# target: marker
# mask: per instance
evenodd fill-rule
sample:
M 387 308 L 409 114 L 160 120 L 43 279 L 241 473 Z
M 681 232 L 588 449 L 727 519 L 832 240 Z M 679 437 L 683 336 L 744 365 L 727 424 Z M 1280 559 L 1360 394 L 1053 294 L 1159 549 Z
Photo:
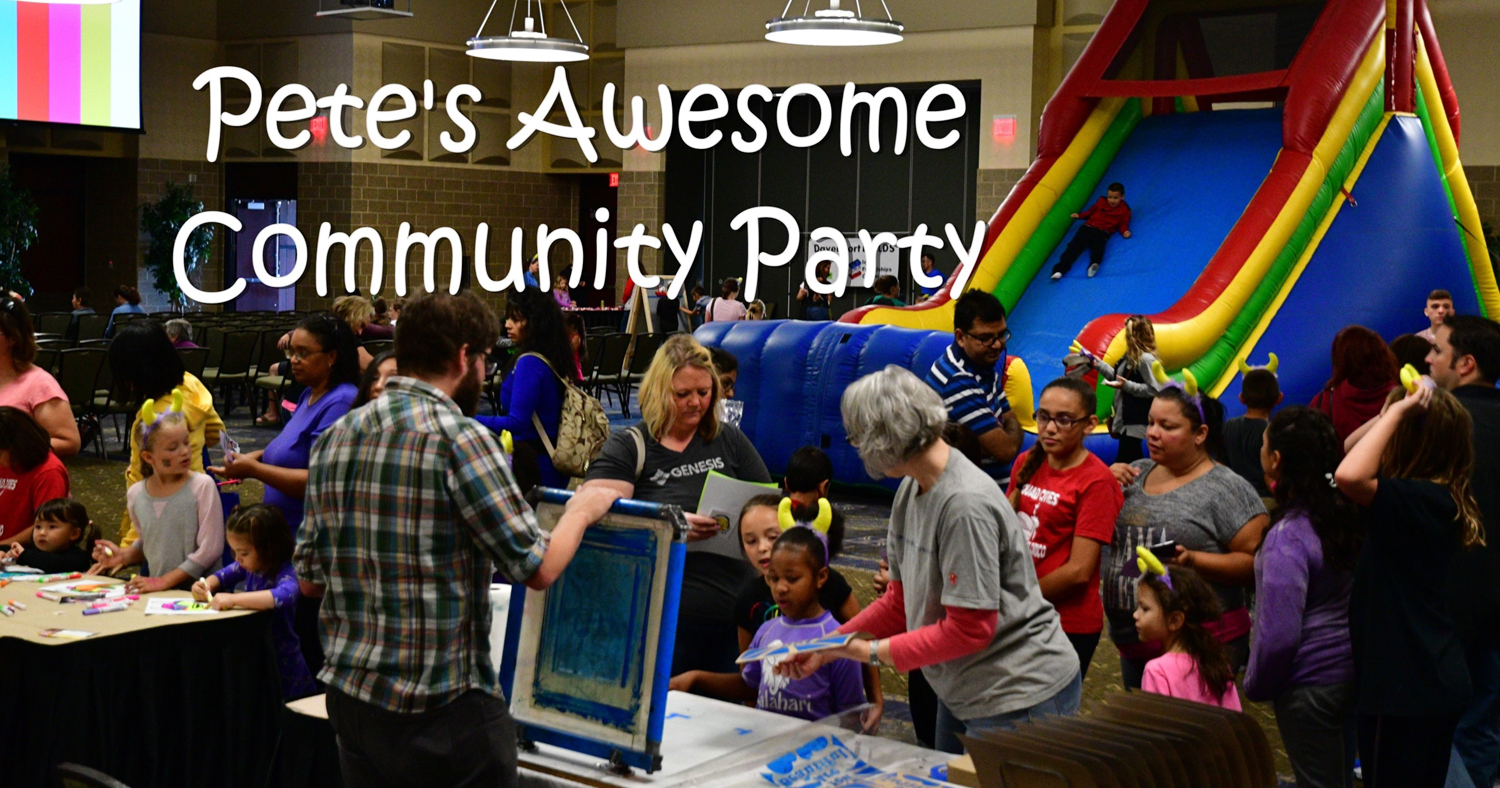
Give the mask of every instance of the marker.
M 41 598 L 56 602 L 60 602 L 62 598 L 57 594 L 51 592 L 39 591 L 35 594 Z
M 106 546 L 104 549 L 107 557 L 113 557 L 114 553 L 112 549 Z
M 117 603 L 99 607 L 94 607 L 88 608 L 83 611 L 83 615 L 89 615 L 123 611 L 128 609 L 129 605 L 125 603 Z
M 27 609 L 26 605 L 18 601 L 14 600 L 10 600 L 9 604 L 19 609 L 23 610 Z
M 105 598 L 106 595 L 102 593 L 95 593 L 83 595 L 66 597 L 61 600 L 62 603 L 91 603 Z
M 0 606 L 0 613 L 3 613 L 6 617 L 14 616 L 15 611 L 9 604 Z

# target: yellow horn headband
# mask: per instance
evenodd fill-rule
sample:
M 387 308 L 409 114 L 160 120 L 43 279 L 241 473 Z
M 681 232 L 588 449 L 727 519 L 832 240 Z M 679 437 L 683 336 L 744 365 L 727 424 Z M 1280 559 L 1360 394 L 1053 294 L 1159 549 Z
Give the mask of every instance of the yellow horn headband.
M 1275 375 L 1279 367 L 1279 359 L 1275 353 L 1270 353 L 1268 363 L 1262 368 Z M 1243 375 L 1256 368 L 1248 364 L 1246 360 L 1240 359 L 1238 363 L 1239 372 Z
M 1166 568 L 1155 554 L 1143 546 L 1136 546 L 1137 566 L 1143 576 L 1148 575 L 1157 575 L 1167 587 L 1175 591 L 1172 587 L 1171 578 Z
M 805 525 L 818 534 L 826 536 L 831 526 L 832 520 L 832 513 L 831 506 L 827 500 L 820 498 L 818 502 L 818 513 L 814 520 Z M 778 521 L 782 531 L 786 531 L 799 525 L 792 513 L 792 500 L 788 498 L 782 498 L 778 506 Z
M 1419 386 L 1425 386 L 1429 388 L 1435 388 L 1435 384 L 1431 379 L 1426 376 L 1421 374 L 1413 365 L 1407 364 L 1400 371 L 1400 379 L 1404 389 L 1409 393 L 1415 393 Z
M 1176 384 L 1166 372 L 1161 360 L 1155 360 L 1151 368 L 1152 374 L 1157 383 L 1164 386 L 1168 385 L 1179 385 L 1189 397 L 1196 397 L 1199 392 L 1198 381 L 1190 369 L 1184 368 L 1182 372 L 1183 380 L 1180 384 Z
M 171 393 L 171 407 L 159 415 L 155 411 L 157 401 L 154 397 L 146 399 L 137 414 L 137 418 L 144 428 L 151 429 L 164 416 L 168 413 L 182 413 L 184 408 L 184 394 L 181 388 L 174 388 Z

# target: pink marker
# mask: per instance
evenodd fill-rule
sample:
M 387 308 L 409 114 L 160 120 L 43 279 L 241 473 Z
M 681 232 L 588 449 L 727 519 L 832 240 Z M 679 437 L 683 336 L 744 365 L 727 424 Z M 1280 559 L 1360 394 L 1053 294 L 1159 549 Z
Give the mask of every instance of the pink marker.
M 82 611 L 84 615 L 89 615 L 123 611 L 128 609 L 129 605 L 125 603 L 116 603 L 99 607 L 94 607 L 88 608 Z

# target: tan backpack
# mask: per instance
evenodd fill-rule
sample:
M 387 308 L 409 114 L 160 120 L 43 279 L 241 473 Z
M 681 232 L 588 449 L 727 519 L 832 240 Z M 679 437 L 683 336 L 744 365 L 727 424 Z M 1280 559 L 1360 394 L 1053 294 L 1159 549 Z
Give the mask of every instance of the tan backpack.
M 565 388 L 556 446 L 550 439 L 537 414 L 533 412 L 532 421 L 556 470 L 569 476 L 581 478 L 586 474 L 590 463 L 600 452 L 611 432 L 609 422 L 601 402 L 585 392 L 571 380 L 560 375 L 545 357 L 536 353 L 527 353 L 522 355 L 535 357 L 547 365 Z

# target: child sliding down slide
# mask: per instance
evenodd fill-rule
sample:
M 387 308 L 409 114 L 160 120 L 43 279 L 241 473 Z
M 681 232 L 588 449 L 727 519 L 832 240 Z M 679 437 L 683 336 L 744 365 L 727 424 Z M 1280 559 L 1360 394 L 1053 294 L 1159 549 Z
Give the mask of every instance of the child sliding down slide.
M 1132 237 L 1129 228 L 1131 209 L 1124 199 L 1124 186 L 1117 182 L 1109 185 L 1106 196 L 1098 199 L 1094 205 L 1081 213 L 1070 214 L 1072 219 L 1086 219 L 1085 225 L 1078 230 L 1053 269 L 1051 280 L 1056 281 L 1063 277 L 1086 249 L 1090 252 L 1090 264 L 1087 270 L 1088 277 L 1092 278 L 1097 274 L 1103 261 L 1106 241 L 1117 231 L 1126 239 Z

